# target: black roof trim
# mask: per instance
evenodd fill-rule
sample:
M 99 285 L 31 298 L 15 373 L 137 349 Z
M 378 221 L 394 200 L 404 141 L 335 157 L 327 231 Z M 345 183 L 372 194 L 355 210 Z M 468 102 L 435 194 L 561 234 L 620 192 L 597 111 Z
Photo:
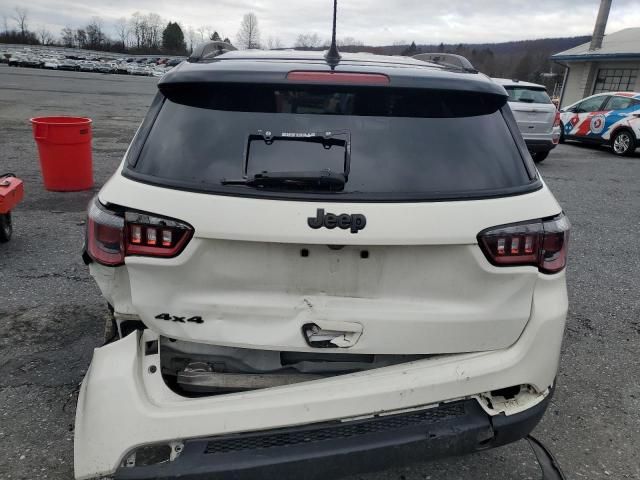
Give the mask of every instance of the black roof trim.
M 388 75 L 390 81 L 389 88 L 424 88 L 455 91 L 469 91 L 507 97 L 505 89 L 482 74 L 405 57 L 384 56 L 369 54 L 343 54 L 340 63 L 333 68 L 327 64 L 323 52 L 277 51 L 253 51 L 234 51 L 193 63 L 184 62 L 167 73 L 159 82 L 159 87 L 174 84 L 209 83 L 228 83 L 293 84 L 287 77 L 288 72 L 296 70 L 325 72 L 376 73 Z

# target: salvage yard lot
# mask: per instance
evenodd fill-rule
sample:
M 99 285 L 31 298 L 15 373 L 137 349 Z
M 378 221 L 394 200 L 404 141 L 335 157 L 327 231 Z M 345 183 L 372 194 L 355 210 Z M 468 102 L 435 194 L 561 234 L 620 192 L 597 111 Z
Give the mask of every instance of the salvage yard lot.
M 25 180 L 26 200 L 14 211 L 14 237 L 10 243 L 0 245 L 0 460 L 0 479 L 69 479 L 73 477 L 73 427 L 76 390 L 89 364 L 93 348 L 100 345 L 106 306 L 80 258 L 86 203 L 115 169 L 154 95 L 156 80 L 151 78 L 19 69 L 1 65 L 0 70 L 0 173 L 13 172 Z M 573 225 L 568 274 L 570 309 L 556 394 L 543 421 L 534 432 L 556 456 L 569 479 L 640 479 L 640 468 L 637 455 L 640 450 L 640 256 L 637 238 L 640 230 L 640 152 L 630 158 L 617 158 L 606 150 L 574 145 L 560 145 L 539 168 L 544 178 L 565 209 Z M 93 118 L 95 192 L 63 193 L 46 192 L 42 186 L 29 117 L 58 114 L 79 115 Z M 492 451 L 355 477 L 362 480 L 538 479 L 534 461 L 524 442 Z

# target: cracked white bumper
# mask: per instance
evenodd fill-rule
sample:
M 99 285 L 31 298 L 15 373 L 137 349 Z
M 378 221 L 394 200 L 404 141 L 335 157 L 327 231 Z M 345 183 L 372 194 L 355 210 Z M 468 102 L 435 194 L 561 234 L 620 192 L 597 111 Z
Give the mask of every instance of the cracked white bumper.
M 557 370 L 567 308 L 567 298 L 564 273 L 552 276 L 540 275 L 535 289 L 531 317 L 521 337 L 508 349 L 487 352 L 444 356 L 301 384 L 207 398 L 189 399 L 178 396 L 166 387 L 160 375 L 158 354 L 144 356 L 144 342 L 156 339 L 158 335 L 148 330 L 95 350 L 92 362 L 82 386 L 77 406 L 74 450 L 76 479 L 99 478 L 113 473 L 131 449 L 146 444 L 238 432 L 252 431 L 312 423 L 402 409 L 470 396 L 514 385 L 529 384 L 542 393 L 553 383 Z M 156 373 L 150 373 L 150 366 L 156 366 Z M 531 406 L 541 400 L 533 398 Z

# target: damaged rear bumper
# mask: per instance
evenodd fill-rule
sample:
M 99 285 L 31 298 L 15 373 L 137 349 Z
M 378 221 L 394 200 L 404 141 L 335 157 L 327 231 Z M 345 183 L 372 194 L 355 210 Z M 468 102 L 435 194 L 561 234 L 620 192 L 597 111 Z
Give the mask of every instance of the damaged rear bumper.
M 515 415 L 491 417 L 480 406 L 476 399 L 453 402 L 436 407 L 391 415 L 343 422 L 338 421 L 285 429 L 190 440 L 184 442 L 180 456 L 173 461 L 165 464 L 129 468 L 120 466 L 115 475 L 116 480 L 140 480 L 145 479 L 234 480 L 275 480 L 303 478 L 307 480 L 334 478 L 406 464 L 416 461 L 473 452 L 502 445 L 526 436 L 542 417 L 550 399 L 550 394 L 544 401 L 525 411 Z
M 507 443 L 526 435 L 544 412 L 557 369 L 567 307 L 563 273 L 552 276 L 540 276 L 535 290 L 530 320 L 518 341 L 507 349 L 468 354 L 446 355 L 350 374 L 284 386 L 203 398 L 185 398 L 168 389 L 160 374 L 158 352 L 144 348 L 159 337 L 153 331 L 146 330 L 96 350 L 79 395 L 76 419 L 74 450 L 75 476 L 79 480 L 104 477 L 129 478 L 221 478 L 248 478 L 260 469 L 259 478 L 268 478 L 269 472 L 286 478 L 281 469 L 291 472 L 290 478 L 308 478 L 320 463 L 345 464 L 344 468 L 377 468 L 394 463 L 473 451 Z M 462 405 L 463 413 L 433 422 L 430 415 L 413 423 L 402 420 L 396 428 L 337 438 L 327 441 L 283 446 L 272 438 L 286 428 L 305 438 L 309 431 L 338 427 L 360 421 L 370 425 L 385 419 L 420 412 L 447 411 L 453 405 Z M 123 467 L 124 460 L 140 447 L 160 444 L 180 447 L 180 454 L 161 465 Z M 230 451 L 225 447 L 215 453 L 205 453 L 213 443 L 233 444 L 232 438 L 254 438 L 258 444 L 265 435 L 277 443 L 273 448 Z M 487 404 L 485 393 L 515 385 L 531 385 L 529 394 L 504 402 Z

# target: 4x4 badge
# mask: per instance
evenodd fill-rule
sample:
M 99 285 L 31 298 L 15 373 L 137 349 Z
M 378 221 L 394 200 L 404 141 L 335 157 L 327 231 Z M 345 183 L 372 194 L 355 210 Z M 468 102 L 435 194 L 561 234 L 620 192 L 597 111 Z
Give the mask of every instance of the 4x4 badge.
M 308 226 L 314 229 L 318 229 L 324 226 L 329 229 L 333 229 L 337 227 L 344 229 L 350 229 L 351 233 L 357 234 L 359 230 L 365 229 L 366 223 L 366 217 L 361 214 L 342 214 L 338 215 L 330 213 L 325 214 L 324 209 L 317 209 L 316 217 L 308 217 Z
M 162 313 L 155 316 L 156 320 L 157 319 L 176 322 L 181 323 L 188 323 L 186 322 L 200 324 L 204 322 L 201 316 L 194 316 L 190 317 L 182 316 L 177 316 L 167 313 Z

